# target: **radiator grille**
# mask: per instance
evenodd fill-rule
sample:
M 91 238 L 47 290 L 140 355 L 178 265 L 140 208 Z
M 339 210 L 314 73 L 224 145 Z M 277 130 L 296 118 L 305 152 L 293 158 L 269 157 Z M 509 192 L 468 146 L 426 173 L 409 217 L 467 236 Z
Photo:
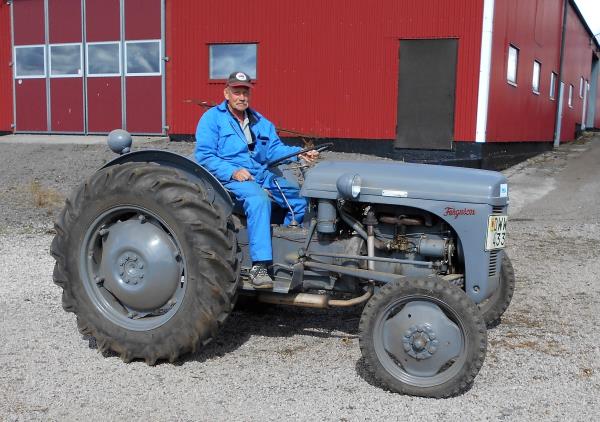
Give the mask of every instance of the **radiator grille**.
M 505 214 L 505 207 L 501 206 L 495 206 L 493 207 L 492 208 L 492 215 L 501 215 Z
M 497 266 L 498 256 L 500 252 L 500 250 L 494 250 L 490 252 L 489 269 L 489 274 L 488 272 L 489 277 L 492 277 L 496 275 L 497 270 Z

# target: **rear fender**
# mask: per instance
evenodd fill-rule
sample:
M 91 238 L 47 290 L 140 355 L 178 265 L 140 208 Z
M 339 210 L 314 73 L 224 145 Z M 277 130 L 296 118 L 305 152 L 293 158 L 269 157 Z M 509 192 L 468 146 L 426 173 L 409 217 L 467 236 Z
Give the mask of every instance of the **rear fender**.
M 169 167 L 175 168 L 183 172 L 190 182 L 199 184 L 203 186 L 207 194 L 207 199 L 228 216 L 231 214 L 234 204 L 228 192 L 223 186 L 210 172 L 194 161 L 186 157 L 172 152 L 161 150 L 142 150 L 121 155 L 104 165 L 102 169 L 117 165 L 133 162 L 150 162 Z

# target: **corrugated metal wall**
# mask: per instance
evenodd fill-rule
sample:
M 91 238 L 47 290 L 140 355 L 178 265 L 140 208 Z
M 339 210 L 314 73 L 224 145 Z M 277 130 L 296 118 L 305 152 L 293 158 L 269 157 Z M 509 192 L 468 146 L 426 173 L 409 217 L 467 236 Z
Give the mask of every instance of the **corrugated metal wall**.
M 492 66 L 487 134 L 487 141 L 551 141 L 553 137 L 556 106 L 557 101 L 550 98 L 550 90 L 551 72 L 558 74 L 559 68 L 562 19 L 562 1 L 552 0 L 522 1 L 516 0 L 495 1 Z M 507 64 L 509 43 L 519 48 L 517 75 L 517 87 L 507 83 Z M 541 74 L 539 95 L 532 91 L 533 64 L 534 60 L 541 62 Z
M 564 2 L 560 0 L 540 0 L 532 1 L 504 0 L 495 2 L 493 50 L 487 137 L 488 141 L 553 141 L 559 83 L 556 82 L 556 99 L 549 98 L 550 90 L 551 72 L 559 73 L 560 50 Z M 579 95 L 580 78 L 590 81 L 592 52 L 594 47 L 590 42 L 590 37 L 572 7 L 568 7 L 564 65 L 562 79 L 565 85 L 561 141 L 574 139 L 576 123 L 582 123 L 583 100 Z M 507 65 L 509 44 L 516 46 L 519 50 L 517 87 L 507 83 Z M 534 59 L 541 63 L 541 75 L 539 95 L 532 91 L 533 63 Z M 568 105 L 568 92 L 570 83 L 574 87 L 572 109 Z
M 455 139 L 460 140 L 473 140 L 475 130 L 483 0 L 421 0 L 383 0 L 367 2 L 358 0 L 284 2 L 277 0 L 202 2 L 191 0 L 169 0 L 167 4 L 167 54 L 170 58 L 167 67 L 167 119 L 171 133 L 193 133 L 202 109 L 184 102 L 188 97 L 217 102 L 222 100 L 222 84 L 208 81 L 208 43 L 258 42 L 257 82 L 254 92 L 254 106 L 280 127 L 335 138 L 395 139 L 396 133 L 399 40 L 414 38 L 459 38 L 455 117 Z
M 4 2 L 0 2 L 0 93 L 0 131 L 12 131 L 11 124 L 13 120 L 13 103 L 12 68 L 10 64 L 12 60 L 10 26 L 10 6 Z
M 565 84 L 563 115 L 561 135 L 561 141 L 574 139 L 576 124 L 581 124 L 583 116 L 583 99 L 580 95 L 580 81 L 582 77 L 589 82 L 590 78 L 592 61 L 592 50 L 593 46 L 590 42 L 590 36 L 581 24 L 577 15 L 573 9 L 569 7 L 567 18 L 567 28 L 565 42 L 565 51 L 563 73 L 562 79 Z M 572 107 L 569 107 L 568 103 L 569 85 L 573 85 Z

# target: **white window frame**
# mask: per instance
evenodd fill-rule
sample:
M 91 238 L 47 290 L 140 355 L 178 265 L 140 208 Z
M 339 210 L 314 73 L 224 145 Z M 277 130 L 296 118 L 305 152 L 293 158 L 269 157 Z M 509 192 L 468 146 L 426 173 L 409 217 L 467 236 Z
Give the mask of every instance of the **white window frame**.
M 584 78 L 583 75 L 580 79 L 579 96 L 582 100 L 584 96 Z
M 227 78 L 227 76 L 222 77 L 218 78 L 213 78 L 211 74 L 212 57 L 211 46 L 240 45 L 254 45 L 256 50 L 254 76 L 248 73 L 253 81 L 258 81 L 258 49 L 259 43 L 255 41 L 253 42 L 213 42 L 207 43 L 208 49 L 208 71 L 209 81 L 213 82 L 217 81 L 221 81 Z
M 519 58 L 519 52 L 520 52 L 519 48 L 512 44 L 509 44 L 508 48 L 507 57 L 507 66 L 506 77 L 507 83 L 514 86 L 518 86 L 518 80 Z M 511 73 L 510 62 L 511 50 L 513 50 L 516 52 L 516 56 L 514 72 L 514 80 L 510 80 Z
M 162 43 L 160 39 L 155 39 L 151 40 L 129 40 L 125 41 L 125 76 L 162 76 L 162 63 L 161 63 L 163 55 L 162 52 Z M 159 72 L 143 73 L 130 73 L 127 68 L 128 64 L 127 56 L 128 52 L 127 49 L 129 43 L 157 43 L 157 41 L 159 45 L 158 66 Z
M 90 78 L 99 77 L 118 77 L 122 76 L 122 69 L 123 69 L 122 65 L 121 42 L 119 41 L 110 41 L 106 42 L 92 42 L 86 43 L 86 49 L 85 53 L 86 57 L 86 66 L 85 73 L 86 77 Z M 114 44 L 118 45 L 119 50 L 118 54 L 119 68 L 119 73 L 95 74 L 90 74 L 89 69 L 89 46 L 100 45 L 106 45 L 108 44 Z
M 539 95 L 540 93 L 540 84 L 541 76 L 542 64 L 539 60 L 534 60 L 533 64 L 532 85 L 532 90 L 534 94 Z M 538 65 L 537 76 L 537 81 L 536 78 L 536 64 Z
M 556 82 L 558 78 L 558 74 L 552 71 L 551 73 L 550 84 L 549 97 L 551 100 L 555 100 L 556 96 L 556 91 L 557 87 L 556 86 Z
M 568 104 L 569 108 L 573 108 L 573 94 L 574 86 L 571 84 L 569 84 L 568 102 Z
M 49 44 L 49 56 L 50 60 L 48 61 L 49 65 L 49 70 L 48 74 L 50 78 L 72 78 L 83 77 L 84 70 L 83 67 L 83 48 L 82 43 L 58 43 L 54 44 Z M 59 46 L 68 46 L 71 45 L 78 45 L 80 48 L 80 74 L 53 75 L 52 74 L 52 47 Z
M 47 59 L 47 50 L 45 44 L 36 44 L 32 45 L 14 46 L 13 55 L 14 71 L 13 75 L 15 79 L 37 79 L 46 78 L 47 72 L 47 65 L 46 67 Z M 32 48 L 35 47 L 42 47 L 44 55 L 44 73 L 37 75 L 17 75 L 17 55 L 16 53 L 18 49 L 28 48 Z

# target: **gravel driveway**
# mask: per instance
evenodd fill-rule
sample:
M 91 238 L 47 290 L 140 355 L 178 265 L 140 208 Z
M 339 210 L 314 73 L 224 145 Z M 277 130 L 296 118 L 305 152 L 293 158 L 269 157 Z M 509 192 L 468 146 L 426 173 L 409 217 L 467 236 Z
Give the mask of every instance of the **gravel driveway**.
M 365 370 L 357 339 L 360 309 L 325 311 L 270 306 L 259 312 L 234 311 L 217 339 L 203 350 L 174 364 L 162 363 L 150 368 L 142 362 L 124 363 L 117 357 L 99 355 L 92 342 L 78 334 L 74 315 L 61 310 L 61 290 L 52 283 L 53 260 L 48 252 L 53 233 L 52 223 L 66 194 L 89 174 L 114 156 L 103 145 L 20 145 L 0 143 L 0 312 L 0 420 L 327 420 L 516 420 L 600 420 L 600 285 L 598 279 L 600 252 L 600 167 L 600 136 L 541 156 L 507 171 L 511 184 L 510 254 L 517 274 L 517 288 L 513 302 L 499 326 L 490 330 L 487 359 L 471 390 L 456 398 L 437 400 L 402 396 L 381 390 Z M 193 144 L 160 142 L 139 146 L 167 149 L 188 155 Z

